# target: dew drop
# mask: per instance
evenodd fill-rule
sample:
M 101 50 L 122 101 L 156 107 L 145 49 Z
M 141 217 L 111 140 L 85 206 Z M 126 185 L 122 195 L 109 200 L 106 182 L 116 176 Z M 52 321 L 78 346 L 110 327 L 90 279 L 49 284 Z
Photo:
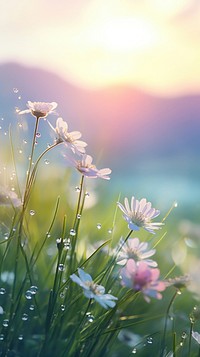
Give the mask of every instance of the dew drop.
M 47 238 L 50 238 L 51 236 L 51 235 L 48 231 L 46 234 Z
M 25 321 L 29 320 L 28 319 L 28 316 L 25 312 L 22 316 L 22 320 Z
M 37 293 L 38 289 L 38 287 L 36 286 L 31 286 L 30 289 L 31 294 L 34 295 Z
M 63 292 L 60 293 L 60 298 L 64 299 L 63 298 L 65 297 L 65 293 Z
M 70 235 L 73 236 L 77 235 L 76 234 L 76 231 L 73 229 L 70 230 Z
M 49 165 L 50 161 L 46 159 L 45 158 L 44 163 L 47 165 Z
M 33 311 L 35 308 L 35 306 L 34 305 L 30 305 L 29 310 Z
M 41 133 L 37 132 L 36 135 L 37 138 L 41 137 Z
M 32 298 L 32 292 L 29 290 L 28 290 L 25 292 L 25 296 L 27 300 L 31 300 Z
M 136 354 L 137 353 L 137 349 L 135 347 L 132 351 L 132 354 Z
M 23 152 L 20 148 L 18 152 L 20 153 L 18 154 L 22 154 L 22 152 Z
M 0 341 L 3 341 L 4 339 L 4 334 L 0 334 Z
M 0 288 L 0 294 L 3 295 L 7 292 L 6 291 L 4 288 Z
M 4 132 L 4 135 L 7 136 L 7 132 Z
M 9 237 L 9 233 L 4 233 L 4 238 L 6 241 Z
M 18 99 L 21 100 L 21 96 L 18 96 Z
M 65 311 L 65 305 L 62 304 L 61 307 L 61 311 Z
M 147 339 L 147 343 L 150 344 L 154 343 L 153 342 L 153 338 L 152 337 L 148 337 Z
M 66 269 L 65 268 L 64 264 L 59 264 L 58 269 L 58 270 L 62 272 Z
M 18 338 L 18 340 L 21 340 L 19 341 L 23 340 L 23 335 L 19 335 Z
M 102 226 L 99 222 L 97 225 L 97 229 L 99 230 L 103 227 Z
M 80 192 L 80 187 L 76 186 L 75 189 L 76 192 Z
M 182 339 L 186 339 L 187 337 L 187 336 L 186 332 L 183 332 L 181 337 Z
M 85 197 L 89 197 L 90 196 L 89 192 L 86 192 L 85 195 Z
M 178 202 L 176 201 L 175 200 L 174 205 L 175 208 L 178 207 Z
M 30 210 L 30 212 L 29 212 L 31 216 L 34 216 L 35 215 L 35 211 L 34 210 Z
M 14 93 L 18 93 L 19 92 L 18 88 L 14 87 L 13 90 Z
M 8 327 L 9 323 L 9 320 L 8 319 L 4 319 L 3 321 L 3 325 L 4 327 Z
M 71 245 L 70 239 L 68 238 L 69 239 L 64 240 L 64 248 L 67 250 L 69 250 Z
M 81 215 L 79 214 L 77 214 L 77 219 L 81 219 Z

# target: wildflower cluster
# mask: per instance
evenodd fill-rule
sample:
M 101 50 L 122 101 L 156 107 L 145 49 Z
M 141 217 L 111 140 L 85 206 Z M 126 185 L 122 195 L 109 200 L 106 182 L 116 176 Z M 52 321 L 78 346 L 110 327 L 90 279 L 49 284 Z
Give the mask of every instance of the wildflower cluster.
M 154 218 L 159 217 L 160 211 L 152 207 L 151 203 L 144 198 L 139 200 L 132 196 L 130 204 L 128 198 L 124 198 L 124 205 L 118 201 L 117 206 L 123 212 L 123 217 L 128 224 L 129 232 L 126 238 L 121 238 L 117 248 L 113 247 L 115 243 L 113 232 L 113 240 L 105 241 L 87 257 L 88 246 L 79 248 L 84 238 L 80 231 L 86 194 L 84 178 L 110 180 L 111 168 L 98 169 L 93 163 L 93 158 L 86 153 L 87 143 L 82 140 L 82 134 L 78 131 L 70 131 L 67 122 L 61 117 L 57 118 L 55 128 L 48 119 L 47 126 L 53 130 L 55 137 L 54 143 L 50 145 L 35 159 L 35 145 L 40 118 L 46 120 L 50 114 L 55 113 L 57 103 L 32 102 L 28 101 L 28 109 L 19 111 L 19 115 L 30 113 L 35 119 L 35 126 L 30 153 L 28 167 L 23 188 L 18 194 L 7 187 L 0 187 L 0 207 L 6 210 L 8 205 L 15 211 L 11 219 L 11 227 L 5 241 L 1 241 L 0 252 L 2 259 L 0 265 L 0 280 L 3 285 L 0 289 L 0 298 L 8 292 L 4 301 L 0 301 L 0 321 L 2 317 L 2 327 L 0 331 L 0 353 L 2 357 L 12 356 L 49 357 L 53 355 L 73 357 L 81 355 L 84 357 L 105 355 L 110 357 L 109 343 L 113 338 L 115 331 L 116 335 L 126 327 L 124 323 L 127 305 L 134 304 L 136 293 L 141 293 L 148 304 L 151 298 L 162 299 L 162 292 L 168 287 L 174 286 L 177 292 L 185 286 L 188 279 L 184 277 L 165 280 L 160 280 L 160 272 L 157 262 L 152 258 L 156 252 L 155 246 L 151 246 L 150 242 L 137 237 L 132 237 L 135 231 L 142 229 L 149 233 L 154 234 L 163 227 L 163 222 L 153 222 Z M 41 227 L 36 219 L 35 228 L 30 222 L 30 215 L 34 215 L 34 210 L 30 210 L 29 217 L 27 208 L 30 204 L 38 169 L 38 165 L 45 154 L 60 144 L 64 145 L 64 155 L 81 177 L 76 208 L 72 219 L 68 214 L 64 214 L 62 228 L 60 228 L 59 197 L 57 201 L 54 214 L 45 237 L 38 239 Z M 25 328 L 22 322 L 29 320 L 27 309 L 35 313 L 33 320 L 33 327 Z M 166 322 L 164 330 L 162 349 L 165 350 L 165 344 Z M 193 337 L 199 344 L 199 336 L 197 332 L 193 332 Z M 47 214 L 43 220 L 44 226 L 49 218 Z M 18 342 L 24 339 L 23 346 Z M 34 233 L 37 238 L 34 242 Z M 3 243 L 7 246 L 4 250 Z M 108 248 L 105 253 L 104 247 Z

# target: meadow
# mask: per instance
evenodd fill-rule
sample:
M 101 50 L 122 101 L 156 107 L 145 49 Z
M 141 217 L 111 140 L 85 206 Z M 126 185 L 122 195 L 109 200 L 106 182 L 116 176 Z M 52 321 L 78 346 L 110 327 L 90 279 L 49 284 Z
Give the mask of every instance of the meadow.
M 55 128 L 51 123 L 51 116 L 56 111 L 57 103 L 29 102 L 24 111 L 17 110 L 17 122 L 9 126 L 9 130 L 4 132 L 1 127 L 0 215 L 0 352 L 2 357 L 40 357 L 44 356 L 73 357 L 104 356 L 108 357 L 129 356 L 191 357 L 200 356 L 200 340 L 199 273 L 198 240 L 191 239 L 192 234 L 197 238 L 199 227 L 186 222 L 180 233 L 180 217 L 176 215 L 177 205 L 176 201 L 162 211 L 146 198 L 138 197 L 135 191 L 128 197 L 124 196 L 123 187 L 117 192 L 111 194 L 112 168 L 97 168 L 93 156 L 87 154 L 87 145 L 79 132 L 69 130 L 67 123 L 60 116 L 57 120 Z M 52 142 L 42 142 L 44 130 L 51 132 Z M 29 131 L 31 139 L 26 138 Z M 150 186 L 148 191 L 153 195 Z

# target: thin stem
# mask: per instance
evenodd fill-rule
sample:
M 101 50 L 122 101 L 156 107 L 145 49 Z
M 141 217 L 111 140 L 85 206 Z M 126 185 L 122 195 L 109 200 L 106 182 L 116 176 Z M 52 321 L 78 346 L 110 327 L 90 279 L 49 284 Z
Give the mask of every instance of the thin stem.
M 170 309 L 178 293 L 178 291 L 177 289 L 174 295 L 173 295 L 166 312 L 166 314 L 164 328 L 162 341 L 161 346 L 161 352 L 160 356 L 162 357 L 164 352 L 165 346 L 165 342 L 167 327 L 167 325 L 169 314 Z
M 192 320 L 190 324 L 189 340 L 188 352 L 188 356 L 190 356 L 191 348 L 192 333 L 194 323 Z

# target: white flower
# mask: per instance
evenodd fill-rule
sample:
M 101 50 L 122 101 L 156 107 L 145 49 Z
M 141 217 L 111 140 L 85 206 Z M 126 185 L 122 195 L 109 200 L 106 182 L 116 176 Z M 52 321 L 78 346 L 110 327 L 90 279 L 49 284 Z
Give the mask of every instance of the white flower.
M 0 205 L 5 206 L 11 205 L 15 207 L 18 207 L 22 205 L 22 203 L 20 199 L 18 197 L 16 193 L 7 189 L 3 187 L 0 187 Z
M 104 287 L 93 282 L 92 278 L 89 274 L 85 273 L 82 269 L 78 268 L 78 270 L 79 278 L 75 273 L 70 276 L 71 280 L 79 285 L 83 288 L 83 292 L 86 297 L 90 299 L 94 298 L 101 306 L 107 309 L 109 307 L 113 308 L 116 303 L 112 300 L 118 300 L 117 298 L 110 294 L 105 294 L 105 289 Z
M 29 101 L 28 100 L 27 105 L 29 109 L 21 111 L 17 114 L 21 114 L 30 113 L 34 116 L 38 118 L 46 118 L 48 114 L 52 113 L 57 106 L 57 103 L 55 102 L 48 103 L 42 102 L 33 102 Z
M 157 267 L 157 263 L 151 259 L 147 259 L 156 253 L 156 249 L 148 250 L 148 243 L 146 242 L 140 242 L 138 238 L 130 238 L 132 239 L 128 239 L 124 244 L 123 240 L 121 244 L 122 246 L 117 259 L 117 263 L 121 265 L 125 265 L 129 259 L 133 259 L 135 262 L 140 261 L 142 260 L 146 262 L 148 266 L 155 267 Z
M 82 160 L 74 161 L 74 163 L 73 163 L 77 170 L 83 175 L 90 178 L 100 178 L 108 180 L 110 180 L 110 177 L 108 176 L 112 171 L 108 168 L 100 169 L 100 170 L 96 168 L 96 166 L 92 164 L 93 158 L 89 155 L 84 154 L 82 158 Z
M 56 122 L 56 128 L 54 128 L 49 122 L 49 124 L 58 136 L 57 140 L 58 144 L 59 142 L 63 142 L 68 146 L 69 146 L 74 153 L 80 154 L 84 154 L 85 152 L 85 148 L 87 145 L 88 144 L 84 142 L 77 139 L 80 139 L 82 135 L 79 131 L 68 132 L 68 124 L 60 117 L 59 117 Z
M 150 221 L 160 214 L 160 211 L 153 208 L 152 207 L 151 203 L 149 202 L 144 198 L 139 201 L 133 197 L 131 199 L 131 206 L 130 208 L 128 200 L 126 197 L 124 201 L 124 206 L 119 202 L 117 203 L 119 208 L 121 209 L 124 214 L 124 218 L 128 223 L 128 225 L 129 229 L 134 230 L 138 230 L 142 227 L 149 232 L 155 234 L 154 230 L 156 230 L 160 229 L 163 224 L 164 223 L 154 223 Z
M 200 343 L 200 334 L 197 332 L 192 331 L 192 336 L 198 343 L 199 345 Z

